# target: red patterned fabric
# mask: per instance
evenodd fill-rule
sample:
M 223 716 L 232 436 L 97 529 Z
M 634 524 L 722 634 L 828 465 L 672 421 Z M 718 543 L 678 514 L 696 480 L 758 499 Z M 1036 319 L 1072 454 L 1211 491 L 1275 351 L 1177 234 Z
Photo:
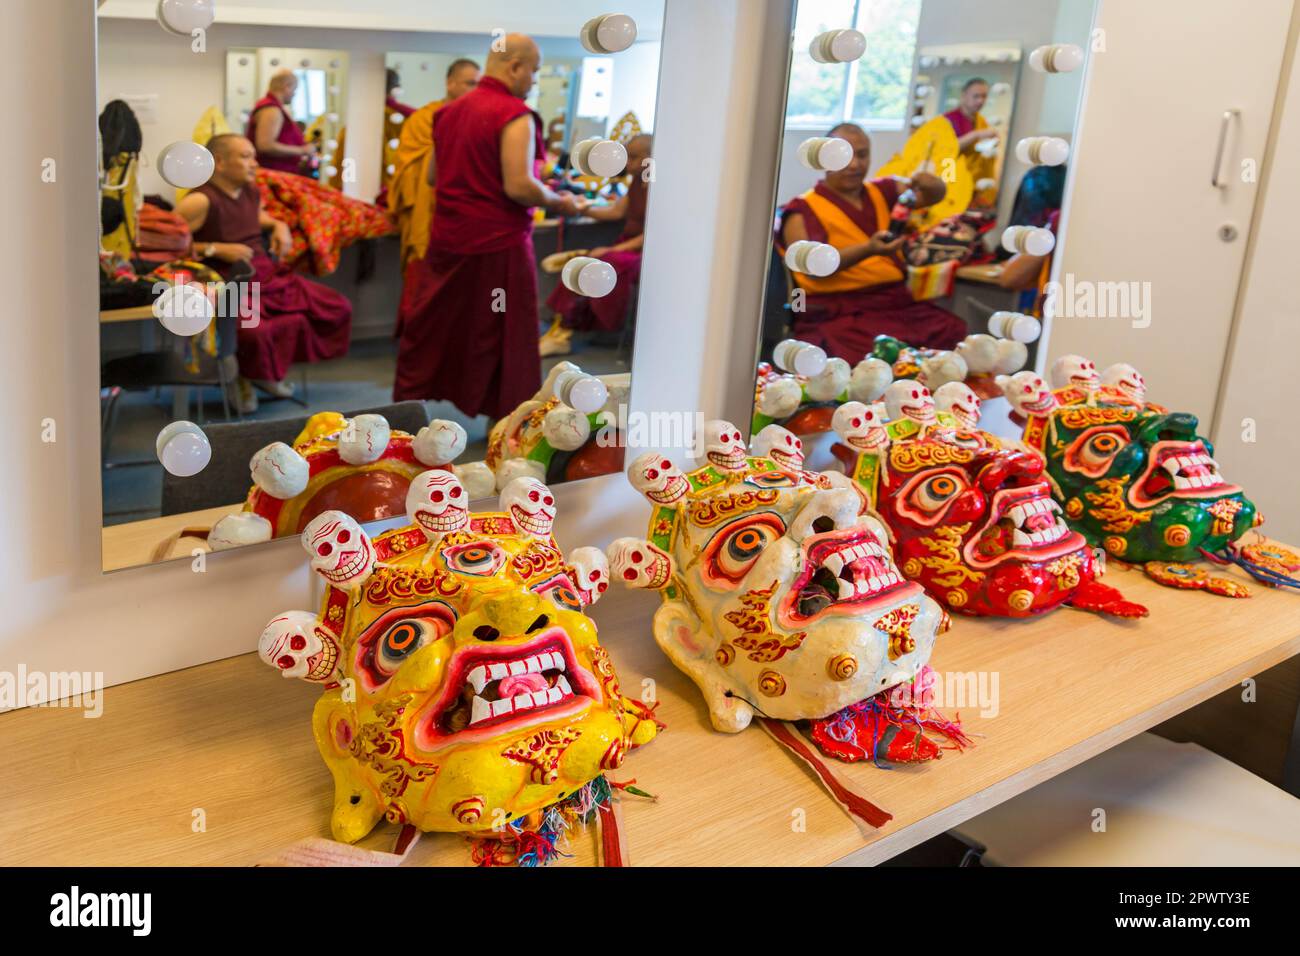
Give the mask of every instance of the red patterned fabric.
M 283 262 L 295 269 L 300 266 L 316 275 L 328 275 L 337 268 L 342 250 L 357 240 L 384 236 L 397 230 L 386 212 L 368 203 L 345 196 L 306 177 L 260 168 L 256 174 L 265 212 L 289 225 L 293 238 L 293 245 Z

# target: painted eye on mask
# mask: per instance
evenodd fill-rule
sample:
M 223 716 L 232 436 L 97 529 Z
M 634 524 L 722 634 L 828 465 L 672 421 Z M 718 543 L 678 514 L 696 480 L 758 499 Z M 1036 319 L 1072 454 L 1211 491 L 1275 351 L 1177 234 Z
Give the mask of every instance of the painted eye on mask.
M 738 520 L 716 534 L 706 550 L 702 571 L 705 582 L 714 588 L 733 589 L 749 571 L 765 549 L 783 537 L 786 531 L 784 522 L 773 513 Z
M 420 649 L 445 636 L 454 628 L 457 617 L 454 611 L 443 602 L 437 601 L 389 612 L 372 623 L 357 642 L 356 673 L 367 692 L 375 690 L 395 674 L 405 662 Z
M 443 551 L 441 557 L 448 568 L 459 573 L 478 576 L 494 576 L 505 563 L 507 555 L 501 547 L 489 541 L 479 541 L 454 546 Z
M 1130 443 L 1127 433 L 1123 430 L 1110 427 L 1090 428 L 1074 440 L 1064 454 L 1063 465 L 1067 470 L 1082 473 L 1091 477 L 1097 477 L 1106 471 L 1117 454 Z
M 562 609 L 581 612 L 583 608 L 582 602 L 568 575 L 560 574 L 534 587 L 533 591 L 539 595 L 548 598 L 558 607 Z
M 964 479 L 952 473 L 942 473 L 924 480 L 910 497 L 915 506 L 926 512 L 934 512 L 943 507 L 957 495 L 968 487 Z

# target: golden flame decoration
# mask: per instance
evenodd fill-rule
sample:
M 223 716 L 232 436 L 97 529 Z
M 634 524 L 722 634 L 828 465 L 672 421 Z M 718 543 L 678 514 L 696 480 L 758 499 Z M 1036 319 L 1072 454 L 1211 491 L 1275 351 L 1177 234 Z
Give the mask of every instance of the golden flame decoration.
M 1086 492 L 1085 497 L 1094 507 L 1089 510 L 1090 515 L 1101 523 L 1104 531 L 1120 534 L 1128 534 L 1135 526 L 1151 521 L 1153 511 L 1136 511 L 1130 508 L 1125 501 L 1124 492 L 1131 476 L 1125 476 L 1121 478 L 1109 478 L 1098 481 L 1097 486 L 1102 489 L 1100 493 Z
M 851 654 L 838 654 L 829 659 L 827 669 L 829 676 L 834 680 L 839 681 L 851 679 L 857 673 L 858 665 L 856 657 Z
M 754 510 L 762 506 L 774 504 L 779 500 L 779 492 L 772 490 L 757 490 L 740 492 L 717 497 L 704 498 L 693 501 L 689 507 L 689 521 L 701 527 L 710 527 L 738 514 Z
M 958 525 L 936 527 L 932 536 L 917 539 L 933 556 L 915 559 L 922 565 L 938 573 L 935 578 L 935 584 L 942 587 L 955 589 L 961 587 L 968 582 L 977 583 L 985 577 L 985 573 L 970 568 L 962 558 L 960 549 L 963 537 L 970 531 L 970 522 Z M 963 602 L 951 602 L 956 606 Z

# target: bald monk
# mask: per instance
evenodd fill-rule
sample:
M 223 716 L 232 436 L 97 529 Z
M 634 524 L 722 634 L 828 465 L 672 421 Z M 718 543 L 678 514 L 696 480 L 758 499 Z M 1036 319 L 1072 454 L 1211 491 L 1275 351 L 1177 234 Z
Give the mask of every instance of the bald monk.
M 652 137 L 648 134 L 639 134 L 626 143 L 627 163 L 625 170 L 631 177 L 627 192 L 612 203 L 587 207 L 586 216 L 599 221 L 623 221 L 624 228 L 614 246 L 591 249 L 587 254 L 610 263 L 619 277 L 614 290 L 606 296 L 594 299 L 575 294 L 562 284 L 557 285 L 547 300 L 547 306 L 555 315 L 554 322 L 540 342 L 541 356 L 569 354 L 573 331 L 592 329 L 615 331 L 621 328 L 626 320 L 631 294 L 639 281 L 648 189 L 646 166 L 651 157 Z
M 246 300 L 245 309 L 256 303 L 260 310 L 250 317 L 241 317 L 238 331 L 237 358 L 240 377 L 236 390 L 236 403 L 244 413 L 256 409 L 256 398 L 251 386 L 255 383 L 275 395 L 288 398 L 293 388 L 284 381 L 293 362 L 314 362 L 339 357 L 347 353 L 352 315 L 352 304 L 340 293 L 300 275 L 271 259 L 288 251 L 293 243 L 288 226 L 265 212 L 256 180 L 257 160 L 254 146 L 246 137 L 222 133 L 206 143 L 216 163 L 211 180 L 187 194 L 175 208 L 191 227 L 195 255 L 230 280 L 257 282 L 257 298 Z M 271 229 L 269 255 L 261 232 Z
M 847 140 L 854 150 L 853 160 L 841 170 L 826 173 L 820 183 L 782 208 L 777 227 L 777 248 L 781 255 L 795 241 L 808 239 L 833 245 L 840 253 L 840 269 L 825 278 L 792 272 L 795 284 L 806 293 L 805 310 L 793 312 L 793 337 L 821 346 L 828 354 L 855 364 L 871 351 L 876 335 L 887 334 L 913 345 L 950 349 L 968 333 L 965 324 L 956 316 L 927 302 L 915 302 L 907 285 L 905 267 L 899 253 L 905 238 L 889 236 L 890 211 L 905 188 L 892 178 L 865 181 L 870 166 L 871 146 L 869 136 L 856 124 L 841 124 L 827 134 Z M 924 171 L 912 176 L 911 187 L 917 198 L 916 209 L 931 206 L 946 196 L 944 181 Z
M 944 115 L 952 126 L 962 153 L 970 153 L 981 140 L 999 137 L 998 131 L 989 126 L 981 112 L 988 99 L 990 87 L 984 79 L 976 77 L 969 80 L 963 86 L 957 107 Z
M 298 82 L 293 72 L 286 68 L 275 72 L 270 79 L 267 92 L 253 107 L 246 126 L 246 137 L 255 144 L 257 162 L 264 168 L 293 173 L 305 172 L 303 160 L 313 155 L 316 149 L 314 145 L 307 142 L 301 130 L 285 108 L 292 101 Z
M 413 259 L 423 258 L 426 252 L 434 204 L 433 188 L 427 181 L 428 162 L 433 149 L 432 128 L 434 115 L 442 108 L 475 88 L 480 80 L 480 68 L 473 60 L 463 58 L 454 61 L 447 69 L 444 98 L 430 103 L 413 112 L 402 124 L 388 196 L 388 207 L 398 222 L 401 241 L 401 264 L 404 271 Z
M 585 210 L 585 203 L 568 193 L 555 193 L 539 181 L 538 168 L 544 153 L 541 118 L 524 103 L 542 59 L 535 41 L 523 34 L 509 34 L 489 56 L 478 87 L 436 112 L 433 122 L 434 149 L 426 175 L 437 195 L 427 253 L 407 269 L 398 319 L 399 344 L 394 399 L 447 399 L 469 415 L 504 416 L 540 389 L 537 280 L 531 235 L 534 207 L 541 206 L 558 216 L 574 216 Z

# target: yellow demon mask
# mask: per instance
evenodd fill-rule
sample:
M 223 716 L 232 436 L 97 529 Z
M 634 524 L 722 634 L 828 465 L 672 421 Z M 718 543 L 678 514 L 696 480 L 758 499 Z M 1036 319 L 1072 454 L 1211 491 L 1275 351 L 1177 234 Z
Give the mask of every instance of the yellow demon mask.
M 355 520 L 338 511 L 325 511 L 306 526 L 302 539 L 315 571 L 328 583 L 321 613 L 289 612 L 270 621 L 258 644 L 261 658 L 285 674 L 326 685 L 313 713 L 314 738 L 336 784 L 331 832 L 348 844 L 366 835 L 381 817 L 428 831 L 491 831 L 535 816 L 621 764 L 628 750 L 653 738 L 657 728 L 646 707 L 621 695 L 615 670 L 583 608 L 597 600 L 608 584 L 608 566 L 599 549 L 578 547 L 565 559 L 553 539 L 554 500 L 545 485 L 533 478 L 518 478 L 502 491 L 500 512 L 471 514 L 466 491 L 452 472 L 435 469 L 413 478 L 405 505 L 413 524 L 370 539 Z

